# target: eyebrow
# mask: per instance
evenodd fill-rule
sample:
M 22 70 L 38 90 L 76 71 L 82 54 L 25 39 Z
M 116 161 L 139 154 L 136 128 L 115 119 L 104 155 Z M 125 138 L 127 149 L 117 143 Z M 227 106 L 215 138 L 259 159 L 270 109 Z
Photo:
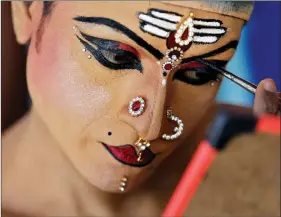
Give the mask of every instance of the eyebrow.
M 128 28 L 120 23 L 114 20 L 108 18 L 100 17 L 92 17 L 78 16 L 72 19 L 81 22 L 95 24 L 104 25 L 109 27 L 118 32 L 120 32 L 124 34 L 134 41 L 140 46 L 144 48 L 156 58 L 156 59 L 161 60 L 164 56 L 158 49 L 154 48 L 154 47 Z

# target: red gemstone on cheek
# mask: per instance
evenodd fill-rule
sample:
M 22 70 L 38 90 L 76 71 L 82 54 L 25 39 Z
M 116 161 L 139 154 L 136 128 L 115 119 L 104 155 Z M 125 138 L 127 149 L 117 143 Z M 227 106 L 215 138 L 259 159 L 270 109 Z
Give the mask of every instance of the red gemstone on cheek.
M 141 106 L 141 104 L 138 100 L 137 102 L 134 102 L 132 106 L 132 110 L 135 112 L 139 110 Z

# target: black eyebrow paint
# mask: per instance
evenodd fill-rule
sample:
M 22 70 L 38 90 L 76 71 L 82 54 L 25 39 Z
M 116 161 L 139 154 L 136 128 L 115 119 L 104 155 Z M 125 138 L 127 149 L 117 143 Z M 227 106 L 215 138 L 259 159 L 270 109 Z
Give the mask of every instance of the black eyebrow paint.
M 134 41 L 140 46 L 144 48 L 149 52 L 157 59 L 159 60 L 163 58 L 165 56 L 159 50 L 155 48 L 150 44 L 140 37 L 135 33 L 125 26 L 116 21 L 113 20 L 108 18 L 100 17 L 89 17 L 80 16 L 73 18 L 73 20 L 86 23 L 90 23 L 108 26 L 118 32 L 120 32 L 124 34 Z

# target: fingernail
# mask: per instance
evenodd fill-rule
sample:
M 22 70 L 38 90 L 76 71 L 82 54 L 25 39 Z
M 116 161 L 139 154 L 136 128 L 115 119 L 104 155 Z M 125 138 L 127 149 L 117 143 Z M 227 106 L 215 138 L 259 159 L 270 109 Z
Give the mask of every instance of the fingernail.
M 272 82 L 268 81 L 269 82 L 265 82 L 264 85 L 264 89 L 269 92 L 275 92 L 273 93 L 277 92 L 277 89 L 273 81 Z

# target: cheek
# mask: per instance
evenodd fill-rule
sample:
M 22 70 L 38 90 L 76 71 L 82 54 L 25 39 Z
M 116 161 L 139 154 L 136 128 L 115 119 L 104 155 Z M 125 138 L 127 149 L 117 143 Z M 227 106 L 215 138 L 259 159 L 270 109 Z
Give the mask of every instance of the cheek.
M 200 120 L 206 113 L 210 107 L 214 102 L 215 98 L 219 85 L 212 87 L 208 84 L 200 86 L 196 86 L 181 84 L 179 84 L 175 90 L 174 94 L 173 107 L 177 109 L 179 117 L 180 117 L 184 120 L 185 130 L 189 132 L 195 127 Z
M 92 83 L 84 74 L 80 64 L 79 64 L 72 45 L 74 37 L 73 33 L 70 31 L 59 32 L 53 31 L 45 31 L 42 41 L 40 51 L 38 54 L 35 49 L 32 48 L 29 55 L 28 68 L 28 80 L 32 95 L 37 96 L 35 100 L 38 100 L 45 105 L 54 107 L 59 110 L 70 111 L 86 116 L 94 114 L 98 117 L 102 112 L 106 112 L 106 106 L 110 100 L 111 96 L 104 87 Z

